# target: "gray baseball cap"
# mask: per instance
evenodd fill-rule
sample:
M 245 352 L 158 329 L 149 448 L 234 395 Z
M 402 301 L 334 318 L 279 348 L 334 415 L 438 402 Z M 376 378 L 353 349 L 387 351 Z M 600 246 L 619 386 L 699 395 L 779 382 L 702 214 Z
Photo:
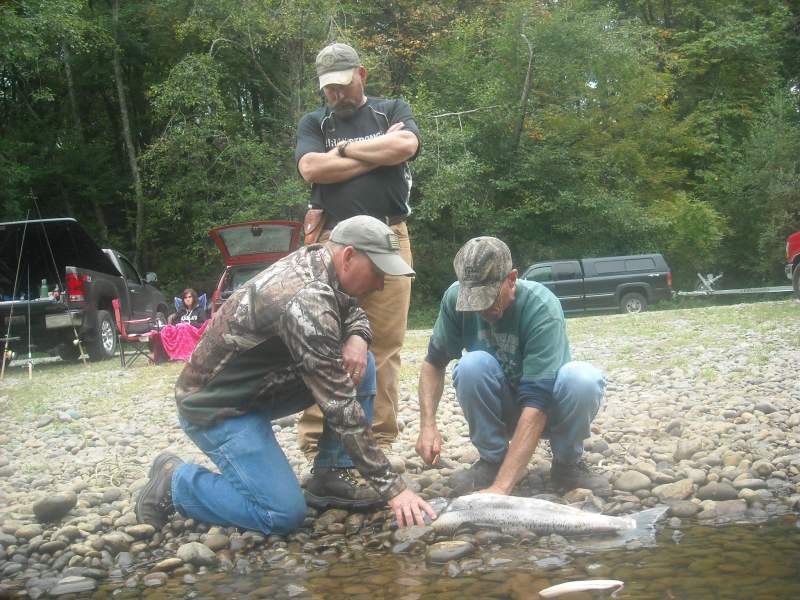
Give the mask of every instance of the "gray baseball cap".
M 456 305 L 457 311 L 483 311 L 492 306 L 496 299 L 503 281 L 513 269 L 510 250 L 504 242 L 496 238 L 486 236 L 470 239 L 456 254 L 453 264 L 460 285 Z
M 330 84 L 349 85 L 352 80 L 354 68 L 359 67 L 361 63 L 357 53 L 351 46 L 340 43 L 334 43 L 322 49 L 316 57 L 316 71 L 319 78 L 320 89 Z
M 333 229 L 330 236 L 332 242 L 352 247 L 365 253 L 379 270 L 388 275 L 403 276 L 414 276 L 415 272 L 400 256 L 400 245 L 398 235 L 381 221 L 373 217 L 365 215 L 359 215 L 340 222 Z

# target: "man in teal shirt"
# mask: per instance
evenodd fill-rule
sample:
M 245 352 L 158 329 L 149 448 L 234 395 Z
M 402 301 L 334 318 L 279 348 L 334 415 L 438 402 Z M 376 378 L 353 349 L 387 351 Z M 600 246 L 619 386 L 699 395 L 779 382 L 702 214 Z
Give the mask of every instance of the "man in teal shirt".
M 418 393 L 421 413 L 420 432 L 415 449 L 427 464 L 434 464 L 442 450 L 442 439 L 436 424 L 436 411 L 443 391 L 446 365 L 453 359 L 459 359 L 452 376 L 457 398 L 468 423 L 471 439 L 481 458 L 469 469 L 455 472 L 448 482 L 456 495 L 481 490 L 508 495 L 522 476 L 541 437 L 549 437 L 553 456 L 551 480 L 556 490 L 587 488 L 602 496 L 611 493 L 607 479 L 590 471 L 582 460 L 583 440 L 589 437 L 591 423 L 602 403 L 606 384 L 603 373 L 589 363 L 572 361 L 563 313 L 558 299 L 544 286 L 536 282 L 518 280 L 509 249 L 500 239 L 480 236 L 468 241 L 458 252 L 453 263 L 458 279 L 445 292 L 420 376 Z

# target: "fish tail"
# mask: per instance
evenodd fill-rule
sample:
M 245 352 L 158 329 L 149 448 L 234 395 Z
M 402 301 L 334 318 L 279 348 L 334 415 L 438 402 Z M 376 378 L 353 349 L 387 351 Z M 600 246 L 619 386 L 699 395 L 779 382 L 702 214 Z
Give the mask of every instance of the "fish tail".
M 655 544 L 655 523 L 670 509 L 665 504 L 630 515 L 636 524 L 636 528 L 622 533 L 626 542 L 630 540 L 637 540 L 641 542 L 645 545 L 650 545 Z

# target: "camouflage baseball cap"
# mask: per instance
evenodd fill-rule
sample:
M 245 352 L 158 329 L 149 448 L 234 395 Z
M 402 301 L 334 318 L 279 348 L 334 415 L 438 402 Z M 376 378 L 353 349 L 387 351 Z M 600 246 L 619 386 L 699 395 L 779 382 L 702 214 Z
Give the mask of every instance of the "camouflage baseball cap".
M 365 215 L 359 215 L 340 222 L 333 228 L 329 240 L 335 243 L 353 247 L 365 253 L 379 270 L 386 274 L 400 276 L 414 276 L 415 272 L 403 259 L 400 255 L 400 245 L 398 235 L 381 221 L 373 217 Z
M 320 89 L 330 84 L 349 85 L 352 80 L 353 69 L 361 65 L 358 55 L 351 46 L 340 43 L 334 43 L 322 49 L 316 57 L 316 71 L 319 78 Z
M 504 242 L 496 238 L 483 236 L 471 239 L 456 254 L 453 264 L 460 285 L 456 305 L 456 311 L 480 311 L 485 310 L 492 306 L 496 299 L 503 281 L 513 268 L 510 250 Z

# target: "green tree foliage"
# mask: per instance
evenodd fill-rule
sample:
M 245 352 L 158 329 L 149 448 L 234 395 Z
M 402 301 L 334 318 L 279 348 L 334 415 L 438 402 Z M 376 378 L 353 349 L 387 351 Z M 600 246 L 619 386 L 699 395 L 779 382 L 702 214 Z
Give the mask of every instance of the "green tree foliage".
M 83 0 L 19 0 L 0 4 L 0 214 L 4 220 L 36 216 L 75 216 L 103 241 L 133 255 L 136 224 L 136 202 L 111 56 L 119 58 L 134 150 L 143 185 L 145 236 L 140 267 L 159 272 L 164 287 L 213 286 L 221 265 L 206 233 L 210 227 L 239 220 L 302 217 L 309 193 L 292 160 L 298 117 L 321 104 L 313 66 L 314 54 L 329 41 L 346 41 L 358 47 L 369 73 L 367 90 L 370 95 L 403 96 L 411 103 L 423 134 L 422 153 L 414 163 L 411 226 L 418 277 L 413 291 L 417 300 L 434 300 L 453 279 L 451 256 L 469 236 L 494 234 L 510 242 L 518 267 L 539 259 L 650 251 L 664 252 L 679 282 L 690 282 L 697 270 L 726 270 L 726 281 L 757 282 L 779 279 L 784 236 L 800 224 L 798 214 L 798 65 L 800 4 L 795 0 L 563 0 L 459 1 L 401 0 L 391 3 L 313 0 L 128 0 L 119 3 L 119 27 L 113 28 L 112 3 Z

